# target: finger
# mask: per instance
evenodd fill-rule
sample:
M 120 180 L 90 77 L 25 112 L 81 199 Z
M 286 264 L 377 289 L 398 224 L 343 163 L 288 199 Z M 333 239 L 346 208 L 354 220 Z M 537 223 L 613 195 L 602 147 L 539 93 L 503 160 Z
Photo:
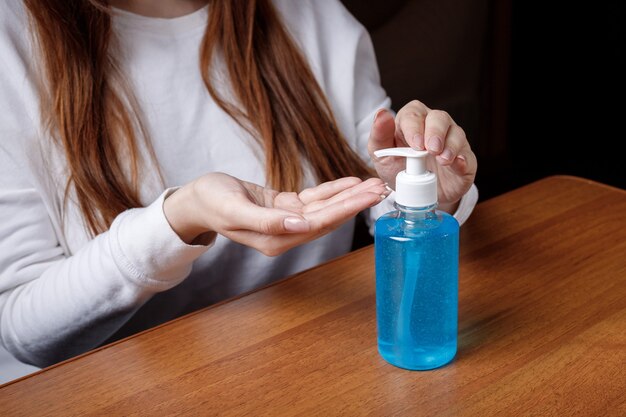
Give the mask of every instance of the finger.
M 378 160 L 374 155 L 375 151 L 388 148 L 395 147 L 395 139 L 396 125 L 393 117 L 391 113 L 384 109 L 382 109 L 377 112 L 373 123 L 368 142 L 368 151 L 372 160 Z
M 237 230 L 226 233 L 226 237 L 237 242 L 254 248 L 268 256 L 277 256 L 294 247 L 324 235 L 336 229 L 361 211 L 376 204 L 380 201 L 380 196 L 372 193 L 363 193 L 353 199 L 344 200 L 309 215 L 308 221 L 311 226 L 310 230 L 305 233 L 301 233 L 274 235 L 270 235 L 249 230 Z
M 302 233 L 310 231 L 310 225 L 308 221 L 298 213 L 283 209 L 262 207 L 256 205 L 250 202 L 241 204 L 234 213 L 230 213 L 228 217 L 235 217 L 235 219 L 228 222 L 225 228 L 229 231 L 238 230 L 246 230 L 268 235 L 276 235 L 286 233 Z
M 424 133 L 427 110 L 424 106 L 407 105 L 399 112 L 396 121 L 398 128 L 401 132 L 407 144 L 411 147 L 423 150 L 424 149 Z
M 445 166 L 452 164 L 460 153 L 462 149 L 469 146 L 467 140 L 465 133 L 461 127 L 453 124 L 448 130 L 447 136 L 444 141 L 444 146 L 442 151 L 436 157 L 438 163 Z
M 304 217 L 308 220 L 311 227 L 311 231 L 319 235 L 325 234 L 344 223 L 344 222 L 353 217 L 361 211 L 377 204 L 381 201 L 381 195 L 376 193 L 365 192 L 356 195 L 351 198 L 345 199 L 329 205 L 320 210 L 305 214 Z
M 425 140 L 425 149 L 434 155 L 439 155 L 444 150 L 446 137 L 450 128 L 454 123 L 451 117 L 446 112 L 438 110 L 431 110 L 426 117 L 424 134 Z
M 366 193 L 372 193 L 386 197 L 389 193 L 384 182 L 378 178 L 370 178 L 363 182 L 343 191 L 340 193 L 326 200 L 315 201 L 309 204 L 304 207 L 304 213 L 308 213 L 319 210 L 345 199 L 352 198 L 357 194 Z
M 451 167 L 456 174 L 461 176 L 470 175 L 475 175 L 477 170 L 477 160 L 475 154 L 468 148 L 462 150 L 451 165 Z
M 298 197 L 305 205 L 315 201 L 327 199 L 362 182 L 362 180 L 356 177 L 345 177 L 332 181 L 326 182 L 314 187 L 306 189 L 299 193 Z
M 465 157 L 461 155 L 458 155 L 454 160 L 450 165 L 450 166 L 456 174 L 461 176 L 465 175 L 468 169 L 468 166 L 467 161 Z

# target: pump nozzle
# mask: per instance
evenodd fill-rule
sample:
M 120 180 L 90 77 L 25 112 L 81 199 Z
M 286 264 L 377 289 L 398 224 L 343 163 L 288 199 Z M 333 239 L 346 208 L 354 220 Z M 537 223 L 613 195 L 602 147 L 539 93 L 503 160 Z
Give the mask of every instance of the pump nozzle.
M 373 152 L 377 157 L 392 156 L 397 156 L 406 157 L 406 173 L 410 175 L 419 175 L 424 174 L 426 170 L 425 157 L 429 152 L 424 150 L 420 151 L 409 147 L 399 147 L 397 148 L 388 148 Z
M 396 202 L 404 206 L 411 207 L 423 207 L 432 205 L 437 203 L 437 185 L 436 176 L 431 172 L 426 169 L 426 158 L 428 151 L 421 151 L 406 147 L 398 147 L 379 150 L 374 152 L 376 157 L 397 156 L 406 158 L 406 170 L 399 173 L 396 178 Z

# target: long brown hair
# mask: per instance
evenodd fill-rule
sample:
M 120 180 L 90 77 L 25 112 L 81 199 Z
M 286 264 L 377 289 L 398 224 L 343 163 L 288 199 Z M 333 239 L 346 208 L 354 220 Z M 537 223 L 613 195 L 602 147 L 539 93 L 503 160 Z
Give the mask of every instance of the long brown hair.
M 303 160 L 309 162 L 318 180 L 322 182 L 350 175 L 364 177 L 372 175 L 366 165 L 348 145 L 340 132 L 328 102 L 303 56 L 287 32 L 270 0 L 211 0 L 208 22 L 199 55 L 200 70 L 208 91 L 216 103 L 264 146 L 267 182 L 275 189 L 293 191 L 300 189 L 303 177 Z M 69 175 L 66 193 L 73 187 L 80 208 L 90 232 L 95 234 L 106 230 L 117 215 L 126 209 L 140 206 L 138 179 L 141 166 L 137 142 L 139 136 L 147 140 L 132 93 L 119 88 L 123 79 L 111 50 L 112 33 L 110 11 L 106 0 L 25 0 L 35 31 L 45 69 L 47 96 L 45 111 L 51 130 L 62 146 L 68 163 Z M 214 57 L 220 53 L 226 65 L 235 102 L 230 102 L 220 96 L 211 79 Z

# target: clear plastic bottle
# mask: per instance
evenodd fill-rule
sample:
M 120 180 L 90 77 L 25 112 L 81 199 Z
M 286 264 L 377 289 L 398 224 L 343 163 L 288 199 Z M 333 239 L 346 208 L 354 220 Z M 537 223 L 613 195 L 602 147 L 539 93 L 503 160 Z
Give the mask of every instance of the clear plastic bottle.
M 407 148 L 398 148 L 381 151 L 376 156 L 403 156 L 407 157 L 407 170 L 398 175 L 396 186 L 396 211 L 385 214 L 377 220 L 375 230 L 376 286 L 378 349 L 384 359 L 395 366 L 412 370 L 426 370 L 440 367 L 451 361 L 456 354 L 457 346 L 458 296 L 458 260 L 459 226 L 455 218 L 447 213 L 436 210 L 436 177 L 425 169 L 424 157 L 427 153 Z M 412 159 L 421 160 L 408 162 Z

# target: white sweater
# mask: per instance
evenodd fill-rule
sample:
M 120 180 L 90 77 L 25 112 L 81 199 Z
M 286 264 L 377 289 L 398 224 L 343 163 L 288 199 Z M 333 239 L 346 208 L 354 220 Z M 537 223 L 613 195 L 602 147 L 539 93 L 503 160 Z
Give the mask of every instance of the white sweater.
M 205 173 L 219 171 L 257 184 L 266 184 L 261 151 L 252 139 L 209 98 L 198 70 L 198 50 L 207 18 L 207 8 L 176 19 L 147 18 L 116 10 L 113 28 L 122 45 L 120 59 L 140 104 L 165 182 L 161 185 L 151 171 L 145 174 L 140 196 L 146 207 L 120 213 L 109 230 L 90 240 L 76 206 L 71 201 L 62 222 L 63 192 L 67 176 L 63 159 L 41 126 L 36 81 L 40 67 L 30 36 L 26 13 L 20 0 L 0 1 L 0 341 L 19 361 L 45 366 L 93 348 L 104 342 L 137 332 L 220 300 L 245 292 L 318 264 L 349 251 L 355 225 L 352 221 L 326 236 L 273 259 L 219 236 L 212 247 L 185 245 L 169 227 L 162 210 L 162 202 L 171 191 L 166 188 L 182 185 Z M 289 30 L 300 45 L 331 104 L 340 128 L 352 147 L 367 160 L 366 144 L 375 111 L 391 104 L 380 84 L 373 48 L 366 30 L 335 0 L 275 0 Z M 461 222 L 469 216 L 478 196 L 473 186 L 456 215 Z M 390 209 L 390 199 L 370 211 L 373 218 Z

